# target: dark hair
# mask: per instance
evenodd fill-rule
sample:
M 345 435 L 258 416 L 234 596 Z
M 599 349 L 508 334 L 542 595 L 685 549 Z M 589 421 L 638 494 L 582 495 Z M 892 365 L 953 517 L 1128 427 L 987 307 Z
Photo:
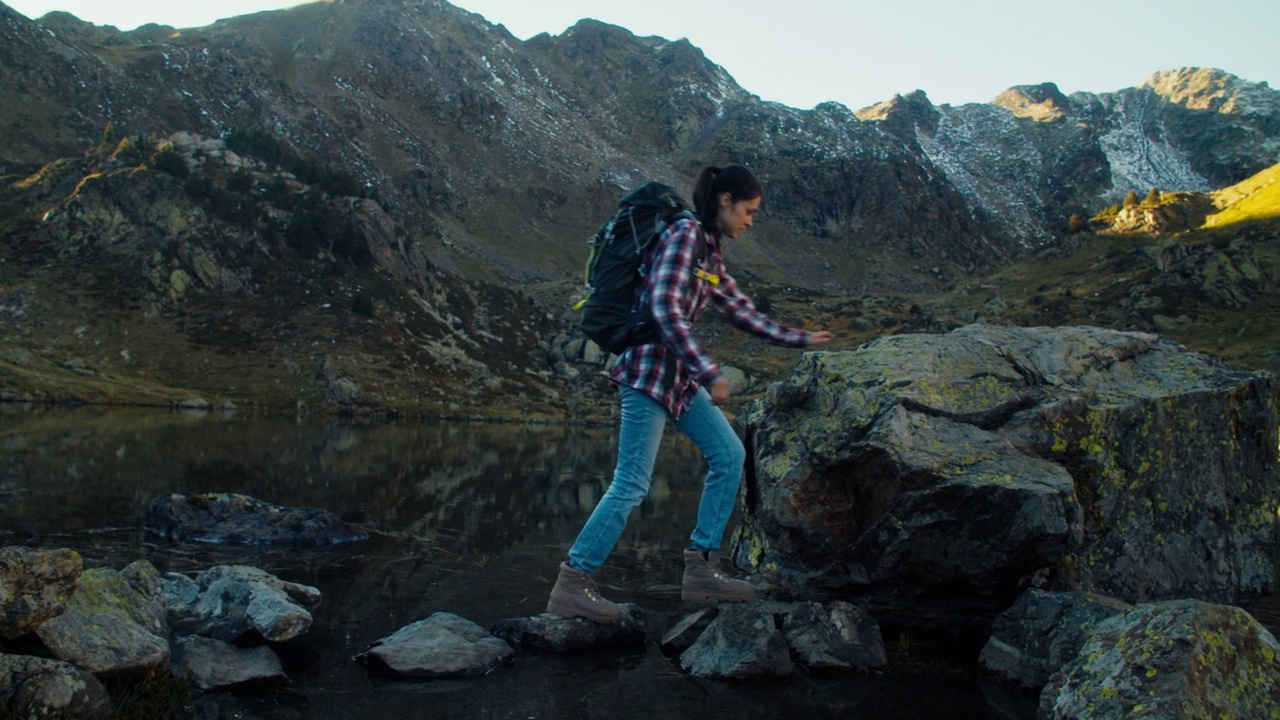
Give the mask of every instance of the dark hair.
M 722 193 L 729 192 L 732 201 L 751 200 L 762 196 L 762 188 L 758 180 L 745 167 L 734 165 L 723 167 L 707 166 L 698 175 L 693 192 L 695 210 L 704 227 L 712 231 L 716 230 L 719 206 L 719 198 Z

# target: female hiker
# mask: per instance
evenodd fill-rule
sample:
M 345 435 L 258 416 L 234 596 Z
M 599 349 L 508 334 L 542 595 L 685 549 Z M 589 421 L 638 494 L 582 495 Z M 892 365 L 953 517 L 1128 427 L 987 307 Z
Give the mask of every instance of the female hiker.
M 623 532 L 630 513 L 647 496 L 658 447 L 668 420 L 685 433 L 702 452 L 709 466 L 689 547 L 684 551 L 683 600 L 698 602 L 752 600 L 755 587 L 718 570 L 718 554 L 726 526 L 735 503 L 745 460 L 745 449 L 718 406 L 729 400 L 728 383 L 692 331 L 692 324 L 709 301 L 721 308 L 732 324 L 772 344 L 787 347 L 804 347 L 831 341 L 830 331 L 811 332 L 782 326 L 760 313 L 724 269 L 721 242 L 739 237 L 752 223 L 761 202 L 762 188 L 754 176 L 742 166 L 704 167 L 696 181 L 692 198 L 699 222 L 686 218 L 674 222 L 658 240 L 639 300 L 650 305 L 661 342 L 631 347 L 622 352 L 609 377 L 620 393 L 621 421 L 617 460 L 613 480 L 572 545 L 549 597 L 547 612 L 567 617 L 584 617 L 601 623 L 621 620 L 623 609 L 600 595 L 590 575 L 603 564 Z M 696 259 L 705 237 L 705 261 Z

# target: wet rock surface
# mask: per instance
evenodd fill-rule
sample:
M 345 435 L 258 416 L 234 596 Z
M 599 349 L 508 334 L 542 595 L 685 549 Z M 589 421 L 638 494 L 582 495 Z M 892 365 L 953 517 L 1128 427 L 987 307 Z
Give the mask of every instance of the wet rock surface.
M 492 625 L 489 632 L 513 645 L 555 652 L 566 652 L 584 650 L 599 650 L 640 647 L 645 643 L 646 619 L 644 611 L 635 603 L 618 603 L 624 611 L 623 619 L 613 623 L 599 623 L 583 618 L 566 618 L 549 613 L 542 613 L 534 616 L 502 619 Z
M 354 660 L 372 673 L 407 679 L 422 679 L 472 677 L 487 674 L 514 661 L 515 651 L 508 644 L 477 624 L 453 613 L 437 612 L 427 618 L 404 627 L 392 634 L 375 642 L 365 651 L 355 656 Z

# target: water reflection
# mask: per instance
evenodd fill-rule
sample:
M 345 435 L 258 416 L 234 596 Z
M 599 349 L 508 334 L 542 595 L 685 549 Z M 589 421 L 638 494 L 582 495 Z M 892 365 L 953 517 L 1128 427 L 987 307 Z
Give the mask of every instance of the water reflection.
M 467 682 L 399 683 L 369 678 L 350 658 L 374 640 L 435 611 L 451 610 L 486 626 L 503 617 L 541 612 L 558 562 L 608 482 L 617 438 L 611 430 L 556 427 L 402 422 L 364 425 L 277 418 L 79 408 L 72 411 L 0 404 L 0 543 L 77 549 L 91 565 L 121 566 L 143 556 L 163 570 L 191 571 L 226 562 L 252 563 L 293 581 L 315 585 L 325 594 L 311 632 L 288 658 L 294 684 L 284 690 L 218 697 L 221 716 L 344 718 L 422 715 L 424 699 L 439 717 L 539 718 L 585 716 L 648 717 L 659 714 L 742 718 L 788 716 L 799 710 L 821 716 L 988 717 L 988 707 L 971 672 L 897 671 L 872 677 L 798 677 L 786 682 L 746 686 L 699 682 L 683 674 L 653 646 L 633 653 L 560 656 L 522 652 L 514 668 Z M 610 597 L 645 607 L 653 642 L 688 610 L 679 603 L 680 552 L 693 525 L 704 464 L 696 450 L 674 431 L 664 440 L 650 497 L 638 508 L 600 580 Z M 161 493 L 241 492 L 272 503 L 326 508 L 372 532 L 370 541 L 335 550 L 286 551 L 155 542 L 142 533 L 142 516 L 150 500 Z

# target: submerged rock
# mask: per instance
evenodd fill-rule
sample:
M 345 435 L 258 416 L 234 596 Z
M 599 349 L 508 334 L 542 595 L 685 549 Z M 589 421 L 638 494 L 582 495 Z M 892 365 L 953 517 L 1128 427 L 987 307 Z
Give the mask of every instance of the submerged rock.
M 79 554 L 69 549 L 39 550 L 16 546 L 0 548 L 0 638 L 12 639 L 30 632 L 44 622 L 63 613 L 66 607 L 66 603 L 82 573 L 82 560 Z
M 500 667 L 511 664 L 515 651 L 506 643 L 475 623 L 452 613 L 438 612 L 423 620 L 417 621 L 374 643 L 365 651 L 352 658 L 374 673 L 412 679 L 470 677 L 487 674 Z
M 120 673 L 166 667 L 170 656 L 166 626 L 152 599 L 137 591 L 122 572 L 107 568 L 93 568 L 83 573 L 64 613 L 42 624 L 35 633 L 57 658 L 98 674 Z
M 1146 718 L 1274 718 L 1280 706 L 1280 642 L 1247 613 L 1238 608 L 1187 600 L 1141 604 L 1100 624 L 1072 663 L 1055 674 L 1040 695 L 1039 717 L 1043 720 Z
M 599 623 L 583 618 L 566 618 L 549 613 L 526 617 L 502 619 L 490 627 L 490 632 L 514 645 L 558 652 L 636 647 L 644 645 L 646 628 L 646 616 L 640 607 L 632 603 L 619 603 L 625 614 L 617 623 Z
M 271 504 L 242 494 L 223 493 L 189 495 L 175 494 L 153 498 L 146 514 L 145 527 L 149 533 L 170 540 L 219 544 L 306 546 L 344 545 L 368 539 L 368 533 L 343 521 L 327 510 L 310 508 L 292 508 Z
M 840 597 L 856 602 L 881 618 L 932 631 L 959 628 L 967 639 L 986 640 L 992 619 L 1030 585 L 1041 583 L 1102 594 L 1133 602 L 1189 596 L 1247 606 L 1271 590 L 1280 496 L 1276 436 L 1280 414 L 1275 377 L 1233 368 L 1153 335 L 1087 327 L 1035 328 L 969 326 L 944 335 L 902 335 L 879 338 L 852 352 L 807 353 L 789 378 L 737 415 L 749 447 L 745 515 L 732 541 L 734 563 L 757 571 L 777 595 L 800 598 Z
M 39 718 L 43 720 L 99 720 L 109 716 L 113 708 L 112 702 L 103 684 L 92 673 L 66 662 L 28 656 L 0 654 L 0 716 L 18 718 Z
M 1048 592 L 1032 589 L 1021 595 L 1012 607 L 996 618 L 992 635 L 981 651 L 979 662 L 986 670 L 1019 687 L 1039 691 L 1052 675 L 1074 659 L 1088 636 L 1104 620 L 1124 612 L 1130 608 L 1129 604 L 1105 596 L 1079 592 Z

